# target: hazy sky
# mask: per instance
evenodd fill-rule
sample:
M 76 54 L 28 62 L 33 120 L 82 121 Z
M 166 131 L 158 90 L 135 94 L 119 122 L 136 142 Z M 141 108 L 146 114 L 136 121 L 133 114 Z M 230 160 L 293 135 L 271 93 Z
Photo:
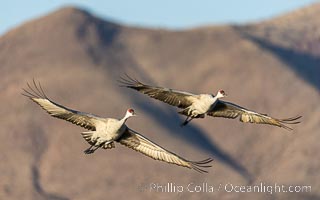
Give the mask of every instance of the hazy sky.
M 4 33 L 10 29 L 26 21 L 46 14 L 51 11 L 67 5 L 74 5 L 87 9 L 95 14 L 104 18 L 118 21 L 126 24 L 144 26 L 171 28 L 184 28 L 212 24 L 235 23 L 242 23 L 256 21 L 269 18 L 310 4 L 314 2 L 320 2 L 315 0 L 270 0 L 266 1 L 248 0 L 237 1 L 235 0 L 197 0 L 199 1 L 191 0 L 163 0 L 159 1 L 151 0 L 116 0 L 112 1 L 108 0 L 34 0 L 27 1 L 9 0 L 1 2 L 0 13 L 0 34 Z

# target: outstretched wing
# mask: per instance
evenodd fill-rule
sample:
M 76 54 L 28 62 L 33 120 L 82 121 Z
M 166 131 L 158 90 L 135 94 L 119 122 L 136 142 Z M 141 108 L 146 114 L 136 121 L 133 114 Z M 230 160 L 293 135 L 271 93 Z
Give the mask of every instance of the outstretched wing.
M 213 107 L 211 111 L 207 113 L 209 116 L 218 117 L 230 118 L 234 119 L 238 117 L 239 117 L 240 121 L 243 122 L 248 123 L 267 124 L 276 126 L 284 128 L 288 130 L 292 130 L 293 129 L 289 127 L 284 124 L 296 124 L 301 122 L 295 120 L 299 120 L 302 116 L 293 117 L 284 119 L 279 119 L 273 118 L 265 114 L 258 113 L 239 106 L 235 104 L 228 102 L 219 100 L 215 106 L 216 107 Z
M 181 166 L 196 170 L 196 171 L 201 172 L 208 172 L 201 168 L 205 168 L 210 167 L 209 163 L 213 161 L 213 159 L 209 158 L 202 161 L 200 161 L 196 162 L 187 160 L 169 151 L 154 143 L 140 134 L 128 128 L 127 128 L 126 132 L 119 138 L 118 142 L 130 148 L 154 159 Z
M 52 116 L 58 118 L 68 121 L 72 123 L 80 126 L 89 130 L 95 131 L 96 129 L 96 124 L 99 123 L 99 120 L 104 119 L 97 116 L 91 114 L 78 111 L 70 109 L 56 103 L 49 99 L 43 91 L 41 86 L 40 83 L 36 84 L 36 83 L 33 79 L 33 87 L 31 87 L 29 83 L 28 85 L 28 90 L 24 89 L 23 88 L 24 93 L 21 94 L 25 96 L 26 96 L 39 105 L 45 110 Z
M 119 81 L 121 85 L 119 86 L 130 88 L 138 91 L 149 96 L 150 97 L 164 102 L 173 106 L 175 106 L 181 108 L 185 108 L 189 106 L 193 103 L 193 100 L 195 95 L 190 93 L 171 89 L 169 88 L 157 87 L 144 84 L 139 81 L 132 78 L 127 75 L 126 74 L 126 78 L 121 77 Z

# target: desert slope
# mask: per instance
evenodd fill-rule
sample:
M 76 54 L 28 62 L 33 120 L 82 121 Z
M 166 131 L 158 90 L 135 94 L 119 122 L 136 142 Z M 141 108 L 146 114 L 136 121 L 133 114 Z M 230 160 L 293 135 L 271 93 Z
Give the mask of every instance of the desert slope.
M 199 28 L 184 31 L 156 30 L 122 26 L 98 18 L 85 11 L 68 7 L 27 23 L 12 30 L 0 38 L 1 108 L 1 152 L 0 199 L 123 199 L 129 196 L 133 199 L 150 198 L 158 199 L 175 198 L 195 199 L 216 197 L 226 199 L 241 197 L 249 199 L 269 199 L 268 195 L 261 193 L 229 193 L 221 191 L 212 193 L 173 193 L 142 191 L 140 187 L 152 183 L 165 184 L 169 182 L 182 185 L 207 182 L 212 185 L 231 183 L 241 185 L 267 183 L 265 184 L 312 185 L 312 193 L 275 193 L 273 199 L 315 199 L 320 197 L 318 171 L 320 167 L 318 153 L 320 149 L 318 144 L 320 127 L 319 88 L 319 55 L 317 49 L 307 45 L 302 48 L 297 44 L 307 44 L 314 38 L 312 45 L 318 42 L 315 37 L 304 38 L 309 32 L 320 28 L 317 23 L 311 23 L 308 29 L 299 28 L 301 21 L 307 17 L 316 19 L 320 10 L 318 5 L 308 8 L 308 15 L 292 13 L 272 20 L 246 26 L 227 26 Z M 190 170 L 152 160 L 120 145 L 110 151 L 100 150 L 90 157 L 81 152 L 88 146 L 79 134 L 82 129 L 66 122 L 52 118 L 36 105 L 19 94 L 23 87 L 34 78 L 41 82 L 49 97 L 65 106 L 107 117 L 122 117 L 129 106 L 135 108 L 139 116 L 128 121 L 128 126 L 165 147 L 191 160 L 203 159 L 210 156 L 216 159 L 209 174 L 200 174 Z M 124 73 L 129 73 L 145 82 L 197 93 L 204 92 L 214 93 L 222 87 L 229 95 L 227 99 L 248 108 L 280 118 L 293 116 L 298 114 L 303 115 L 303 122 L 291 132 L 274 127 L 239 123 L 235 120 L 215 119 L 194 120 L 191 126 L 181 129 L 178 124 L 184 119 L 177 115 L 175 109 L 130 90 L 118 87 L 117 78 Z M 290 31 L 279 21 L 290 19 Z M 284 41 L 288 34 L 295 36 Z M 270 38 L 269 30 L 273 30 Z

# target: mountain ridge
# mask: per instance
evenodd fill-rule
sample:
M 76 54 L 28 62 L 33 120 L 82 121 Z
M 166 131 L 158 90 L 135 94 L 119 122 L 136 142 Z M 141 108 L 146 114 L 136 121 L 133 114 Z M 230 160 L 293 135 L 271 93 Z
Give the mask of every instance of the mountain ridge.
M 154 182 L 165 183 L 169 181 L 182 184 L 207 181 L 217 184 L 228 182 L 241 185 L 256 184 L 260 182 L 291 184 L 310 184 L 314 187 L 311 194 L 274 194 L 274 199 L 306 197 L 310 199 L 320 197 L 317 171 L 320 163 L 313 159 L 317 154 L 319 148 L 316 142 L 320 138 L 316 133 L 320 128 L 318 122 L 320 110 L 317 106 L 320 98 L 317 79 L 312 76 L 317 71 L 305 72 L 306 61 L 310 55 L 316 57 L 309 48 L 298 59 L 291 59 L 293 54 L 277 55 L 285 47 L 291 51 L 296 51 L 293 45 L 298 36 L 290 44 L 279 42 L 283 32 L 278 27 L 274 29 L 273 38 L 268 38 L 264 27 L 259 24 L 239 27 L 225 26 L 178 31 L 137 28 L 123 26 L 100 19 L 87 12 L 69 7 L 30 22 L 9 32 L 0 38 L 0 71 L 3 76 L 1 80 L 2 104 L 7 105 L 1 112 L 1 118 L 4 134 L 0 134 L 0 139 L 6 142 L 1 146 L 3 165 L 0 169 L 3 173 L 0 177 L 1 192 L 0 197 L 8 199 L 100 199 L 105 198 L 105 188 L 113 192 L 108 192 L 108 198 L 126 198 L 129 194 L 133 199 L 150 198 L 159 199 L 177 197 L 171 194 L 148 192 L 140 192 L 137 188 L 141 185 Z M 193 172 L 150 159 L 121 146 L 109 151 L 100 150 L 88 157 L 81 152 L 88 146 L 80 135 L 81 129 L 60 120 L 53 119 L 37 106 L 20 95 L 21 89 L 34 78 L 41 82 L 49 97 L 61 104 L 76 109 L 108 117 L 122 117 L 127 107 L 134 107 L 140 117 L 128 121 L 128 126 L 172 151 L 191 160 L 209 156 L 215 158 L 214 166 L 207 175 L 200 175 Z M 245 107 L 277 117 L 288 117 L 298 114 L 303 115 L 303 122 L 294 128 L 293 134 L 274 127 L 240 123 L 236 120 L 209 118 L 193 121 L 189 127 L 181 129 L 178 124 L 184 119 L 176 113 L 176 109 L 126 89 L 118 87 L 117 79 L 126 72 L 146 83 L 193 92 L 209 92 L 214 94 L 218 89 L 224 89 L 229 95 L 228 100 Z M 242 194 L 219 192 L 213 196 L 222 199 L 243 197 L 249 199 L 269 199 L 265 194 Z M 182 193 L 183 198 L 212 198 L 213 194 L 205 193 L 198 194 Z M 301 72 L 292 70 L 295 65 Z M 315 64 L 311 69 L 317 69 Z

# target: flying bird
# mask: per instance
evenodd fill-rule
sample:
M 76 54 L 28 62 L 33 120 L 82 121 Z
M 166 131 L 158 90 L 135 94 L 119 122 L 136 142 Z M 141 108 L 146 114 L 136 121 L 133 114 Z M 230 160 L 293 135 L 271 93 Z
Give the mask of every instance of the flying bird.
M 153 142 L 137 132 L 129 128 L 125 124 L 127 119 L 136 115 L 134 110 L 130 108 L 126 112 L 125 116 L 121 119 L 108 118 L 104 118 L 91 114 L 70 109 L 55 102 L 48 98 L 48 97 L 44 92 L 40 84 L 33 81 L 33 87 L 28 83 L 28 90 L 24 89 L 23 95 L 29 98 L 43 108 L 49 114 L 54 117 L 65 120 L 89 130 L 81 133 L 83 137 L 91 146 L 83 152 L 87 154 L 94 153 L 98 148 L 109 149 L 115 148 L 115 141 L 156 160 L 163 161 L 168 163 L 193 169 L 199 172 L 208 172 L 202 168 L 212 167 L 208 164 L 214 160 L 210 158 L 200 161 L 190 161 L 184 158 L 183 158 Z
M 295 120 L 302 118 L 299 116 L 283 119 L 279 119 L 268 116 L 268 115 L 255 112 L 230 102 L 220 100 L 227 96 L 224 90 L 219 90 L 216 95 L 210 94 L 193 94 L 188 92 L 180 91 L 168 88 L 153 86 L 148 85 L 141 82 L 126 75 L 126 77 L 120 77 L 119 82 L 120 86 L 130 88 L 140 92 L 147 95 L 152 98 L 159 100 L 168 104 L 183 109 L 177 113 L 187 116 L 185 120 L 180 126 L 184 126 L 188 124 L 192 119 L 197 118 L 203 118 L 207 115 L 214 117 L 220 117 L 232 119 L 238 118 L 242 122 L 249 123 L 266 124 L 281 127 L 289 130 L 293 129 L 286 124 L 296 124 L 301 122 Z

